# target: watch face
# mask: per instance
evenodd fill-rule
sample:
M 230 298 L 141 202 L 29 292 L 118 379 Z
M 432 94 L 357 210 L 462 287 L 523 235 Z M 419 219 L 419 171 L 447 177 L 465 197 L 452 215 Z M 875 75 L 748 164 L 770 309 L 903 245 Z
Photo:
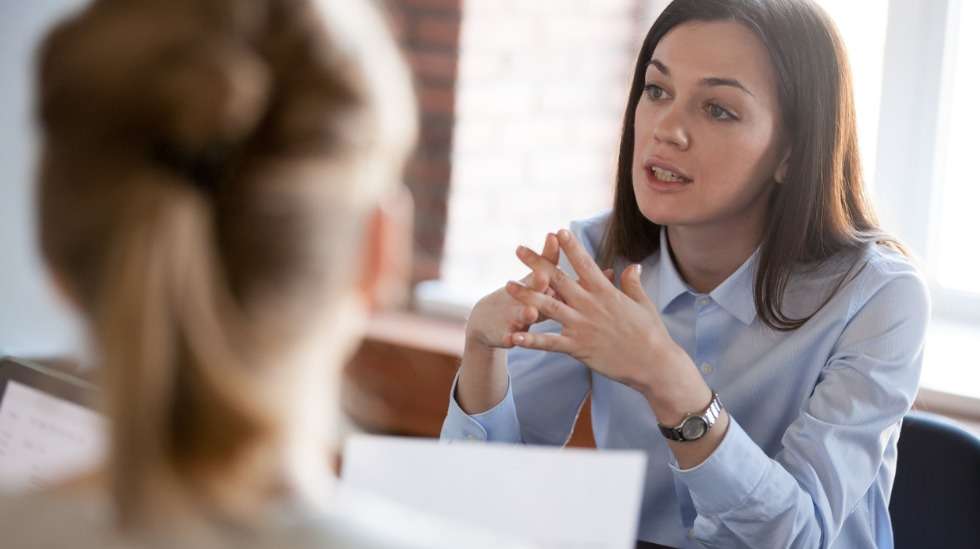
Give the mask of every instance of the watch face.
M 690 440 L 695 440 L 702 437 L 707 430 L 707 425 L 703 418 L 697 416 L 686 419 L 681 427 L 681 431 L 685 439 Z

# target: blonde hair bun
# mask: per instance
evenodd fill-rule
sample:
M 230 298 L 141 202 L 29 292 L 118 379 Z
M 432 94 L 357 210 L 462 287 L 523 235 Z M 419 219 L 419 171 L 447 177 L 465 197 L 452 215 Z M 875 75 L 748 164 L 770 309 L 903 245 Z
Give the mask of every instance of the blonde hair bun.
M 190 152 L 205 150 L 215 144 L 232 144 L 241 142 L 254 132 L 266 111 L 269 98 L 270 79 L 267 67 L 261 59 L 241 47 L 218 42 L 187 50 L 168 67 L 162 67 L 157 74 L 157 84 L 152 86 L 154 106 L 162 118 L 159 128 L 165 133 L 164 138 L 181 151 Z

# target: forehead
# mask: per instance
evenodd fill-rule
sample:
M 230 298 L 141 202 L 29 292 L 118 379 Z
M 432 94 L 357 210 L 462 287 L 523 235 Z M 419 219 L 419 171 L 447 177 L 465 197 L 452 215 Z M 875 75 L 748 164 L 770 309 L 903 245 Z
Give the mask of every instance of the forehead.
M 729 21 L 694 21 L 681 24 L 673 28 L 658 42 L 652 57 L 668 67 L 672 79 L 680 81 L 697 80 L 707 77 L 733 78 L 738 80 L 758 97 L 762 95 L 769 97 L 775 94 L 776 78 L 767 49 L 757 35 L 740 23 Z

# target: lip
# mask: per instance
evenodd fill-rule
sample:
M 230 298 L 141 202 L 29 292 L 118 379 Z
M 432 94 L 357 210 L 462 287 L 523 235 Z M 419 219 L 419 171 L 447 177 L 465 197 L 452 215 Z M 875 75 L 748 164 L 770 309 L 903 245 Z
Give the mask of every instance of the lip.
M 644 178 L 648 186 L 657 191 L 664 192 L 674 192 L 682 190 L 693 182 L 693 179 L 684 172 L 672 165 L 660 159 L 649 159 L 644 162 Z M 651 169 L 653 166 L 662 169 L 670 171 L 688 180 L 681 182 L 660 180 L 655 177 Z

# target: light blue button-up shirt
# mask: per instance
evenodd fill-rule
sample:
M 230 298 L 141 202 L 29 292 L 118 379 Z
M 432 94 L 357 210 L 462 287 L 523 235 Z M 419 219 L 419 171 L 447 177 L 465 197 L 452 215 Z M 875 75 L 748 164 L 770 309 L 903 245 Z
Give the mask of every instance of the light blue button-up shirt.
M 598 448 L 641 449 L 649 455 L 639 530 L 640 539 L 677 547 L 817 547 L 856 548 L 893 546 L 888 507 L 896 467 L 896 447 L 902 419 L 913 403 L 919 381 L 924 337 L 930 306 L 925 282 L 905 257 L 882 246 L 872 246 L 793 276 L 784 297 L 784 313 L 793 318 L 811 314 L 821 305 L 857 257 L 859 265 L 831 300 L 800 329 L 783 333 L 769 328 L 759 319 L 752 296 L 757 252 L 709 295 L 696 294 L 681 278 L 668 253 L 665 231 L 661 231 L 661 249 L 643 262 L 642 281 L 674 340 L 684 348 L 731 414 L 730 427 L 718 448 L 701 464 L 685 471 L 678 468 L 646 399 L 635 390 L 595 373 L 568 355 L 518 348 L 508 351 L 509 388 L 504 400 L 489 411 L 470 417 L 451 399 L 441 438 L 560 445 L 567 440 L 583 399 L 592 391 L 592 427 Z M 572 231 L 595 257 L 608 213 L 572 225 Z M 558 331 L 561 327 L 551 321 L 533 326 L 532 331 Z

